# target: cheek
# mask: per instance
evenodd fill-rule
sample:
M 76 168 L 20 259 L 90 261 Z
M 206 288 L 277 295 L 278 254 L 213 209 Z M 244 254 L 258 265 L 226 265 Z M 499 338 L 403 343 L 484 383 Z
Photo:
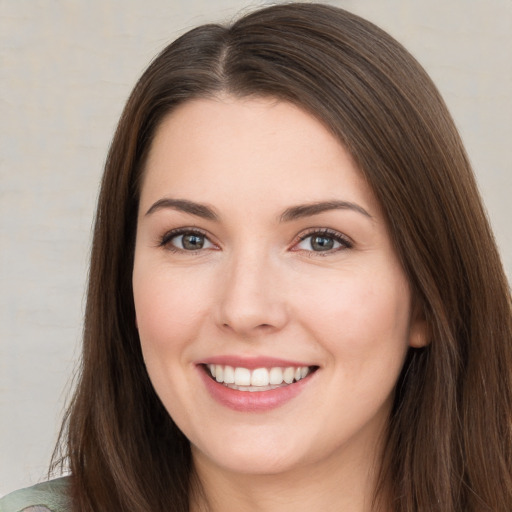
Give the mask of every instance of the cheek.
M 205 293 L 199 293 L 201 288 L 196 280 L 192 280 L 186 276 L 159 269 L 138 271 L 135 266 L 133 284 L 134 298 L 137 322 L 142 348 L 145 354 L 156 351 L 160 357 L 167 351 L 174 352 L 193 338 L 194 334 L 200 327 L 206 306 L 204 302 Z
M 400 365 L 407 349 L 409 336 L 410 308 L 410 294 L 408 284 L 400 272 L 358 273 L 346 275 L 338 281 L 333 280 L 327 292 L 308 294 L 308 300 L 301 305 L 309 329 L 340 364 L 349 365 L 377 364 L 381 361 Z
M 193 340 L 198 338 L 198 333 L 203 327 L 206 307 L 203 294 L 197 280 L 190 277 L 190 272 L 172 272 L 167 266 L 135 265 L 133 277 L 133 287 L 136 315 L 141 346 L 146 368 L 155 391 L 174 420 L 181 425 L 188 425 L 189 419 L 186 404 L 182 397 L 187 397 L 192 400 L 196 391 L 190 387 L 188 370 L 192 359 Z

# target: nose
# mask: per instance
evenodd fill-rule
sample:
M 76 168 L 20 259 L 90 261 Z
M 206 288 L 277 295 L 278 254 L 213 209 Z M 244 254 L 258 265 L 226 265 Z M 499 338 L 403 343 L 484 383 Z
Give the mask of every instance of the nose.
M 261 255 L 253 254 L 249 256 L 233 257 L 228 265 L 227 272 L 222 276 L 221 295 L 218 305 L 218 323 L 221 328 L 247 339 L 256 337 L 265 333 L 277 332 L 285 326 L 288 321 L 287 299 L 281 272 L 278 265 Z

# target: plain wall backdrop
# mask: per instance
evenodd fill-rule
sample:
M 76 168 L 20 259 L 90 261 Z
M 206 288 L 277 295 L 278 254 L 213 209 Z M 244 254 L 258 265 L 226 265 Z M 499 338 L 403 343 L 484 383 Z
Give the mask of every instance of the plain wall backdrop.
M 188 29 L 205 22 L 231 20 L 236 13 L 274 2 L 219 0 L 0 0 L 0 496 L 14 489 L 35 483 L 44 477 L 71 384 L 72 375 L 78 359 L 92 222 L 100 177 L 111 136 L 131 88 L 151 59 L 169 42 Z M 403 43 L 423 64 L 440 89 L 456 121 L 469 153 L 497 238 L 509 280 L 512 275 L 512 167 L 509 149 L 512 143 L 512 0 L 341 0 L 328 2 L 369 18 Z

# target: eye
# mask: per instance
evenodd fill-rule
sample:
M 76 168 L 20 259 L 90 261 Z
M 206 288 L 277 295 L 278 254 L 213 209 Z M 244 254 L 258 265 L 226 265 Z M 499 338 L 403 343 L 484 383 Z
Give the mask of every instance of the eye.
M 181 229 L 168 232 L 162 238 L 159 245 L 163 246 L 171 250 L 178 251 L 188 251 L 186 252 L 198 251 L 204 249 L 214 248 L 215 246 L 207 237 L 204 233 L 194 230 L 186 230 Z
M 347 249 L 352 247 L 352 242 L 344 235 L 335 231 L 327 229 L 317 230 L 301 235 L 299 243 L 295 246 L 294 250 L 300 250 L 307 251 L 328 253 L 329 252 L 337 252 L 338 250 Z

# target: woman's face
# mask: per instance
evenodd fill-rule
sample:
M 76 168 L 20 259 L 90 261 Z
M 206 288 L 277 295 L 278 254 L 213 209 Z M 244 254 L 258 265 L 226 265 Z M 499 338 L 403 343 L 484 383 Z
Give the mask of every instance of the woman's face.
M 137 322 L 144 358 L 153 386 L 172 418 L 192 443 L 193 456 L 198 464 L 246 473 L 281 473 L 303 466 L 372 457 L 388 418 L 392 394 L 409 345 L 423 345 L 422 321 L 412 311 L 410 289 L 391 243 L 382 211 L 348 153 L 321 123 L 297 107 L 277 100 L 221 98 L 186 102 L 165 119 L 157 131 L 146 166 L 141 193 L 133 275 L 133 285 Z

